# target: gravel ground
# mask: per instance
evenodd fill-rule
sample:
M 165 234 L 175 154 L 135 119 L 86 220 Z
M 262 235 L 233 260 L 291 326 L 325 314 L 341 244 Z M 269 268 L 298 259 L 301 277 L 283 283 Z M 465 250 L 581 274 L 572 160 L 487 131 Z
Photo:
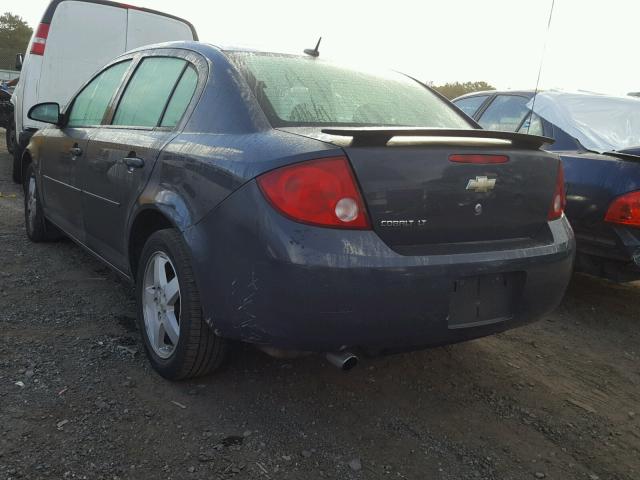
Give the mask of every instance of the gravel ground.
M 222 372 L 193 382 L 169 383 L 153 373 L 142 352 L 131 288 L 69 240 L 50 244 L 31 244 L 24 233 L 22 195 L 10 179 L 10 158 L 0 143 L 0 403 L 0 479 L 231 479 L 331 479 L 640 479 L 640 285 L 618 285 L 576 274 L 565 300 L 556 313 L 531 326 L 465 344 L 366 361 L 349 373 L 341 373 L 317 356 L 293 361 L 276 361 L 249 347 L 238 347 Z

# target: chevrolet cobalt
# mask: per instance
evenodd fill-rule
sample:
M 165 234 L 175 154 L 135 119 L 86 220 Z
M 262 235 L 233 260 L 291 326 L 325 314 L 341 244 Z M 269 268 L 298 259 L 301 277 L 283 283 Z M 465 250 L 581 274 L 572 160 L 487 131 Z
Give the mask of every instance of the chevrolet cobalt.
M 353 364 L 352 352 L 383 354 L 463 341 L 499 332 L 540 318 L 558 306 L 570 278 L 574 253 L 574 235 L 563 213 L 565 198 L 562 166 L 556 155 L 540 149 L 549 139 L 538 136 L 482 130 L 443 98 L 416 80 L 396 73 L 357 71 L 316 57 L 221 49 L 192 41 L 143 47 L 116 58 L 90 80 L 64 108 L 55 103 L 37 104 L 29 113 L 32 119 L 51 124 L 34 135 L 21 160 L 25 189 L 26 233 L 35 242 L 65 234 L 136 285 L 139 325 L 150 362 L 164 378 L 181 379 L 210 373 L 222 363 L 230 339 L 248 342 L 277 355 L 317 351 L 346 368 Z

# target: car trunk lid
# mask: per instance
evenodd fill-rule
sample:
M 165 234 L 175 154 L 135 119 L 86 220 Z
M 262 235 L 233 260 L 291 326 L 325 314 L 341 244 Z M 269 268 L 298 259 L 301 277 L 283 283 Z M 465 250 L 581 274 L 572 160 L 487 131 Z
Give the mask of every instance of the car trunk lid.
M 443 245 L 514 241 L 535 238 L 544 228 L 555 189 L 559 161 L 555 155 L 539 150 L 539 146 L 552 141 L 543 137 L 479 130 L 399 129 L 370 128 L 350 129 L 328 128 L 321 131 L 293 129 L 288 131 L 325 140 L 342 146 L 351 163 L 363 194 L 374 230 L 391 247 L 426 245 Z M 466 163 L 452 160 L 451 155 L 500 156 L 508 158 L 502 163 Z

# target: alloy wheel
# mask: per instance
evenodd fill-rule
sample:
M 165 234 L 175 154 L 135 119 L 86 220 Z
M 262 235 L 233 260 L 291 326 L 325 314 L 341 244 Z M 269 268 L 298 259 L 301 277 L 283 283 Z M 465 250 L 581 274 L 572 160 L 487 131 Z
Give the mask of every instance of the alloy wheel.
M 142 301 L 144 321 L 147 337 L 150 345 L 157 356 L 163 359 L 169 358 L 174 352 L 178 344 L 180 333 L 180 288 L 176 270 L 168 256 L 163 252 L 156 252 L 150 256 L 145 269 L 143 284 Z

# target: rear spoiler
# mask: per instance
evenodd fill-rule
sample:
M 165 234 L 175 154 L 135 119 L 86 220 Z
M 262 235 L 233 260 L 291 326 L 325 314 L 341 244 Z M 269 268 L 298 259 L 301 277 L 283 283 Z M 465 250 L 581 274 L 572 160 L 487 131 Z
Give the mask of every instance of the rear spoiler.
M 353 137 L 352 146 L 385 146 L 393 137 L 452 137 L 509 140 L 515 147 L 531 149 L 538 149 L 544 145 L 555 143 L 553 139 L 548 137 L 511 132 L 485 130 L 481 129 L 451 129 L 429 128 L 399 127 L 390 128 L 386 127 L 363 127 L 359 128 L 322 128 L 322 133 L 331 135 Z

